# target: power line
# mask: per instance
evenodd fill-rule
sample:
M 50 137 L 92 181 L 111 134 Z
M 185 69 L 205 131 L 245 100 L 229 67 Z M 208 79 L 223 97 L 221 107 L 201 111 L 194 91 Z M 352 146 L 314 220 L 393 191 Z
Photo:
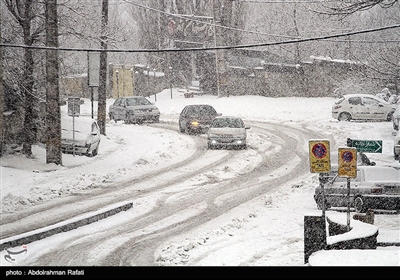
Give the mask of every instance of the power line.
M 346 33 L 307 38 L 275 42 L 260 43 L 243 45 L 225 46 L 220 46 L 201 48 L 170 49 L 106 49 L 108 50 L 100 49 L 78 48 L 58 48 L 42 46 L 32 46 L 0 43 L 0 47 L 19 48 L 35 49 L 48 50 L 71 51 L 75 51 L 80 52 L 80 51 L 89 52 L 101 52 L 120 53 L 124 52 L 133 53 L 143 53 L 147 52 L 151 53 L 174 52 L 201 51 L 219 50 L 226 49 L 255 48 L 257 47 L 283 45 L 316 41 L 355 35 L 375 32 L 392 29 L 400 27 L 400 24 L 393 25 L 376 28 L 350 32 Z
M 284 4 L 288 3 L 290 4 L 295 3 L 293 4 L 300 3 L 304 4 L 315 3 L 322 3 L 333 2 L 337 2 L 337 0 L 263 0 L 265 1 L 259 0 L 232 0 L 235 2 L 255 3 L 268 4 Z

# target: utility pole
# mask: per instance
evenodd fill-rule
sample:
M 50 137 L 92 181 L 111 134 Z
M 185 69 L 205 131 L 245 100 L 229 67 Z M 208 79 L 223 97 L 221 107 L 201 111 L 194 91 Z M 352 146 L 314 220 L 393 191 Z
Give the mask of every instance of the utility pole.
M 216 51 L 216 66 L 218 97 L 229 96 L 227 89 L 227 69 L 226 54 L 226 50 L 220 49 Z M 230 26 L 232 19 L 232 0 L 220 0 L 218 1 L 213 1 L 213 8 L 214 24 L 219 25 L 226 26 Z M 228 30 L 220 27 L 214 27 L 214 36 L 215 46 L 226 46 L 231 44 L 229 37 Z
M 100 71 L 99 77 L 98 100 L 98 112 L 97 121 L 99 125 L 101 134 L 106 136 L 106 125 L 105 127 L 106 119 L 106 93 L 107 71 L 107 38 L 108 14 L 108 0 L 102 0 L 101 21 L 101 49 L 103 50 L 100 54 L 100 67 L 99 65 Z
M 57 0 L 50 0 L 45 1 L 46 13 L 45 17 L 46 21 L 46 47 L 52 47 L 53 49 L 46 50 L 46 79 L 47 81 L 46 88 L 46 164 L 53 163 L 58 165 L 62 165 L 61 138 L 61 116 L 59 102 L 59 77 L 58 54 L 58 31 Z

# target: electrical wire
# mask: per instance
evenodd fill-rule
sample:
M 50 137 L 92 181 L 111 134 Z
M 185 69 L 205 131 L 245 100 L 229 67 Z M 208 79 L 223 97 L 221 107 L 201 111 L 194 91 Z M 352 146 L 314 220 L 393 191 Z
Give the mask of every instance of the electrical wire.
M 200 51 L 207 51 L 227 49 L 234 49 L 249 48 L 269 46 L 285 45 L 299 43 L 324 40 L 328 39 L 337 38 L 381 31 L 392 29 L 400 27 L 400 24 L 393 25 L 376 28 L 331 35 L 327 35 L 323 36 L 299 39 L 290 40 L 275 42 L 260 43 L 243 45 L 225 46 L 220 46 L 201 48 L 168 49 L 101 49 L 79 48 L 71 48 L 38 46 L 33 46 L 10 44 L 0 43 L 0 47 L 17 48 L 39 49 L 44 50 L 74 51 L 81 52 L 79 51 L 90 52 L 98 52 L 121 53 L 148 53 L 177 52 Z

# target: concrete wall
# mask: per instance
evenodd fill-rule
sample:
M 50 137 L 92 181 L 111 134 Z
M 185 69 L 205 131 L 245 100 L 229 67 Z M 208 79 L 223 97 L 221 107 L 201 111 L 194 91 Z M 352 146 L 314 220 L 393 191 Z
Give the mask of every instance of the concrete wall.
M 326 216 L 327 227 L 322 216 L 304 216 L 304 261 L 308 264 L 308 260 L 312 253 L 322 250 L 336 250 L 359 249 L 377 249 L 377 240 L 378 232 L 377 227 L 357 221 L 352 220 L 353 226 L 348 232 L 347 226 L 340 222 L 334 221 Z M 343 237 L 341 238 L 336 238 L 336 241 L 328 240 L 329 237 Z

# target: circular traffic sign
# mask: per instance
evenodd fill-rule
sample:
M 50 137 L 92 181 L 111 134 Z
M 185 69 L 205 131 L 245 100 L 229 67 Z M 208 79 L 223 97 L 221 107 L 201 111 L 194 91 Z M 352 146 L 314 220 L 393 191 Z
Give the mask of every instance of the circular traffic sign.
M 327 149 L 325 145 L 321 143 L 316 143 L 312 148 L 312 152 L 316 158 L 321 158 L 325 157 L 327 153 Z
M 347 163 L 352 161 L 353 159 L 353 153 L 349 151 L 346 151 L 342 153 L 342 157 L 343 161 L 347 162 Z

